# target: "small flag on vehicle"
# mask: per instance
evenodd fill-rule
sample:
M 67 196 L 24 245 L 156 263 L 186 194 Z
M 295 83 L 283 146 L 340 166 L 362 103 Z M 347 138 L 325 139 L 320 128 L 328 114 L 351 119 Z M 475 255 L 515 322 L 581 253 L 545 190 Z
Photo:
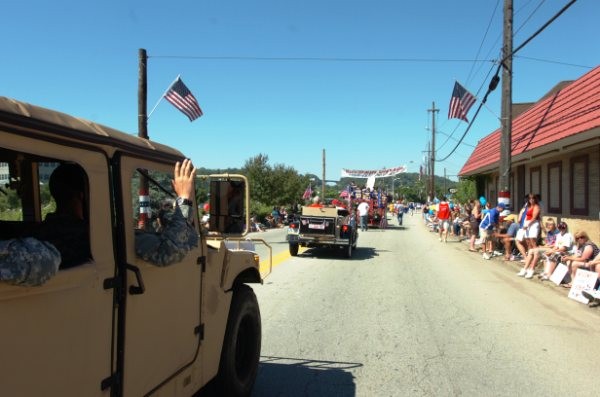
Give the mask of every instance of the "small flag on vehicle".
M 302 197 L 303 197 L 304 200 L 309 200 L 311 198 L 312 194 L 312 189 L 310 183 L 309 185 L 306 189 Z
M 163 97 L 183 113 L 192 121 L 202 116 L 203 114 L 198 102 L 191 92 L 183 82 L 179 76 L 167 91 Z

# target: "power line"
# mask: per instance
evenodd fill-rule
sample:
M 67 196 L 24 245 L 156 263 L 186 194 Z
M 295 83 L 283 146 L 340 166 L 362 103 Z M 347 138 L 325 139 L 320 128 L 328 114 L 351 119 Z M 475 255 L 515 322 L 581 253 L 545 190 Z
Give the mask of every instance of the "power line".
M 509 54 L 505 55 L 499 63 L 496 72 L 489 85 L 488 90 L 485 95 L 470 123 L 455 147 L 447 156 L 442 159 L 435 159 L 439 162 L 443 161 L 450 157 L 457 149 L 473 124 L 481 108 L 485 103 L 489 94 L 496 88 L 499 81 L 499 73 L 505 60 L 514 55 L 544 30 L 572 5 L 576 2 L 576 0 L 572 0 L 567 4 L 556 14 L 520 45 Z
M 444 135 L 449 139 L 453 139 L 451 140 L 457 141 L 457 139 L 455 138 L 453 138 L 452 134 L 448 134 L 443 131 L 442 131 L 438 129 L 438 130 L 435 131 L 443 135 Z M 465 143 L 464 142 L 461 144 L 472 147 L 473 148 L 476 146 L 471 144 Z M 438 148 L 441 149 L 441 148 L 442 147 Z M 454 131 L 453 132 L 454 134 Z
M 539 9 L 543 4 L 545 1 L 546 0 L 541 0 L 541 1 L 537 6 L 529 15 L 523 22 L 516 30 L 513 34 L 513 37 L 517 35 L 517 34 L 525 25 L 533 16 Z
M 505 56 L 501 63 L 503 63 L 506 58 L 511 57 L 519 51 L 538 35 L 544 30 L 578 0 L 572 0 L 562 8 L 562 9 L 543 25 L 527 39 L 523 43 L 513 50 L 511 54 Z
M 518 55 L 514 57 L 516 57 L 522 59 L 532 60 L 540 62 L 556 64 L 567 66 L 578 67 L 582 68 L 591 69 L 590 70 L 594 68 L 594 66 L 583 65 L 564 62 L 538 58 L 519 55 Z
M 499 4 L 500 0 L 497 0 L 493 11 L 487 26 L 486 30 L 482 39 L 478 50 L 476 54 L 475 58 L 478 59 L 484 43 L 489 31 L 495 15 Z M 466 80 L 465 82 L 468 86 L 472 73 L 475 66 L 475 61 L 472 65 Z
M 452 62 L 459 63 L 482 62 L 480 63 L 495 62 L 491 59 L 487 60 L 483 59 L 454 59 L 432 58 L 363 58 L 325 57 L 269 57 L 247 56 L 195 56 L 173 55 L 154 55 L 147 58 L 180 59 L 211 60 L 242 61 L 298 61 L 321 62 L 388 62 L 441 63 Z

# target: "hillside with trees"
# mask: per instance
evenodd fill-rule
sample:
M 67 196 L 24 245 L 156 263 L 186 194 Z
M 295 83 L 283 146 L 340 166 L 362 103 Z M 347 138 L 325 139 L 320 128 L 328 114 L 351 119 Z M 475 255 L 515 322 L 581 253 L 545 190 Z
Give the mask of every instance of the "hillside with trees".
M 312 189 L 312 195 L 318 195 L 327 199 L 339 198 L 340 193 L 353 182 L 358 186 L 364 186 L 366 179 L 362 178 L 342 178 L 335 182 L 326 182 L 324 195 L 322 191 L 322 181 L 318 175 L 310 174 L 303 175 L 293 168 L 283 164 L 269 164 L 269 157 L 263 153 L 247 159 L 242 168 L 215 169 L 199 168 L 197 174 L 242 174 L 248 178 L 250 186 L 250 212 L 262 218 L 271 212 L 274 207 L 285 207 L 289 210 L 305 203 L 302 197 L 309 184 Z M 391 177 L 377 178 L 375 187 L 393 194 L 395 199 L 403 198 L 408 201 L 423 202 L 427 200 L 428 181 L 425 176 L 420 178 L 419 173 L 402 173 Z M 448 194 L 448 189 L 456 189 L 455 198 L 462 202 L 470 198 L 475 198 L 475 191 L 473 183 L 467 180 L 458 182 L 442 177 L 435 176 L 435 185 L 437 197 Z M 199 202 L 208 202 L 208 187 L 200 184 L 197 188 L 197 195 Z

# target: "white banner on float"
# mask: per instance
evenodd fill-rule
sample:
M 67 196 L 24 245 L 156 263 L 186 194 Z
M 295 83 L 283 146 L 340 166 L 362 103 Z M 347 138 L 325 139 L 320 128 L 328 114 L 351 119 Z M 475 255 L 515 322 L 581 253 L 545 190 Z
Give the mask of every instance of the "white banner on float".
M 341 169 L 341 177 L 369 178 L 370 177 L 387 177 L 396 175 L 400 173 L 406 172 L 407 169 L 406 166 L 400 166 L 395 168 L 376 170 L 357 170 Z

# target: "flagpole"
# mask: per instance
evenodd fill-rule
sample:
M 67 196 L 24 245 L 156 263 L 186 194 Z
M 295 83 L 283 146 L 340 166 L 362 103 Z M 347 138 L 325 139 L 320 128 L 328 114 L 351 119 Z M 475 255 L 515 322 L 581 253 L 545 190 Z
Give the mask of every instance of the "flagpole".
M 160 97 L 159 99 L 146 118 L 149 119 L 151 115 L 157 107 L 162 100 L 166 94 L 180 77 L 180 73 L 176 78 L 168 87 Z

